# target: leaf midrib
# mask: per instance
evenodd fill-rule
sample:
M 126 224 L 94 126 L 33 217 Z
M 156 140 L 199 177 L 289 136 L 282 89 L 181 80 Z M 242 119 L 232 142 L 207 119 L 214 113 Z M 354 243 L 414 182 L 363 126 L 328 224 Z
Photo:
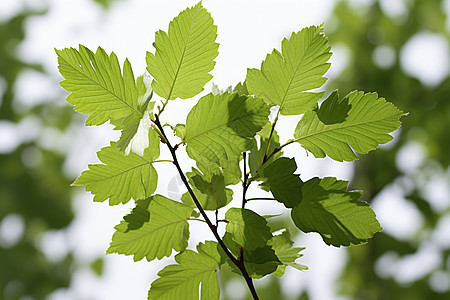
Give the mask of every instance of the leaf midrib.
M 364 122 L 354 123 L 353 123 L 346 125 L 333 128 L 326 129 L 316 132 L 297 138 L 296 138 L 293 140 L 294 142 L 309 138 L 316 135 L 325 133 L 337 130 L 345 129 L 357 126 L 359 126 L 372 123 L 381 121 L 390 120 L 391 117 L 392 119 L 392 116 L 390 116 L 385 118 L 374 120 Z M 325 126 L 327 126 L 326 123 Z M 317 117 L 316 115 L 315 118 Z
M 177 80 L 178 74 L 181 68 L 181 66 L 183 63 L 187 46 L 188 43 L 191 36 L 192 28 L 195 20 L 200 11 L 201 10 L 197 10 L 196 14 L 194 16 L 190 25 L 190 26 L 183 50 L 175 75 L 166 100 L 170 100 L 175 85 Z
M 117 244 L 119 245 L 124 245 L 142 239 L 146 236 L 162 229 L 163 228 L 170 226 L 177 223 L 183 222 L 187 222 L 187 219 L 189 218 L 182 218 L 184 219 L 173 221 L 171 221 L 171 222 L 152 229 L 152 230 L 146 232 L 131 240 L 128 240 L 124 242 L 120 243 Z M 151 219 L 151 216 L 150 217 Z
M 151 166 L 154 161 L 146 161 L 146 162 L 130 168 L 115 174 L 111 176 L 96 180 L 92 180 L 88 182 L 90 183 L 94 183 L 96 182 L 108 180 L 115 177 L 123 175 L 125 173 L 131 172 L 133 170 L 144 166 L 150 164 Z M 105 164 L 102 166 L 110 166 L 106 164 Z
M 284 95 L 280 104 L 280 108 L 278 109 L 281 111 L 285 100 L 292 84 L 293 80 L 297 73 L 300 68 L 300 66 L 302 63 L 306 53 L 309 48 L 310 46 L 311 48 L 312 41 L 316 38 L 317 34 L 317 32 L 316 30 L 316 35 L 312 38 L 309 44 L 307 49 L 305 49 L 304 53 L 303 53 L 301 58 L 298 63 L 293 75 L 292 75 L 288 85 L 285 91 Z M 284 58 L 284 52 L 283 55 L 283 60 L 285 63 L 286 65 L 286 62 Z

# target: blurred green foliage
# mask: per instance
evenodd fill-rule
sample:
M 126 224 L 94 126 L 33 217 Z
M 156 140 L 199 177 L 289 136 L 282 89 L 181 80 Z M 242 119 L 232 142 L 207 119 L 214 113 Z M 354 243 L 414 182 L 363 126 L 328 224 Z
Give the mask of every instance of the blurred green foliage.
M 392 277 L 378 274 L 375 267 L 379 259 L 388 253 L 393 253 L 401 259 L 415 254 L 421 246 L 429 242 L 430 235 L 443 217 L 450 215 L 449 211 L 435 211 L 424 193 L 424 186 L 437 175 L 448 181 L 450 136 L 448 130 L 450 119 L 450 76 L 436 87 L 428 87 L 403 72 L 398 59 L 402 48 L 409 39 L 419 32 L 426 31 L 442 34 L 449 40 L 448 17 L 442 10 L 444 0 L 408 0 L 406 14 L 397 18 L 387 16 L 377 0 L 356 8 L 347 1 L 337 2 L 332 19 L 324 25 L 332 45 L 345 45 L 350 55 L 349 63 L 339 77 L 329 82 L 328 87 L 330 91 L 338 87 L 342 96 L 354 88 L 368 92 L 376 91 L 404 111 L 409 112 L 409 116 L 402 119 L 403 126 L 391 148 L 381 149 L 364 156 L 355 164 L 355 174 L 350 188 L 364 190 L 364 200 L 371 201 L 390 184 L 406 178 L 413 183 L 412 187 L 404 188 L 405 198 L 419 210 L 425 221 L 423 227 L 412 239 L 398 239 L 386 233 L 377 234 L 366 246 L 349 248 L 348 263 L 337 285 L 339 293 L 351 299 L 450 299 L 450 291 L 439 292 L 432 289 L 429 282 L 434 272 L 441 271 L 450 275 L 450 249 L 440 249 L 442 265 L 413 282 L 399 283 Z M 24 222 L 25 229 L 19 240 L 13 244 L 0 243 L 0 300 L 20 299 L 28 295 L 32 299 L 45 299 L 52 291 L 69 286 L 74 267 L 71 253 L 56 261 L 47 259 L 41 248 L 40 240 L 45 231 L 65 229 L 74 217 L 70 203 L 70 179 L 65 178 L 62 169 L 64 156 L 41 147 L 37 141 L 31 141 L 16 148 L 13 152 L 0 154 L 0 221 L 11 215 L 20 216 Z M 27 69 L 44 72 L 41 66 L 24 63 L 17 54 L 18 47 L 25 37 L 25 21 L 37 12 L 26 12 L 0 23 L 0 81 L 6 82 L 0 93 L 0 120 L 16 124 L 28 116 L 37 116 L 44 125 L 63 130 L 72 122 L 73 112 L 69 106 L 52 105 L 53 100 L 19 112 L 14 107 L 14 87 L 19 74 Z M 403 174 L 398 165 L 398 152 L 412 141 L 421 144 L 426 150 L 426 162 L 413 174 Z M 391 67 L 381 68 L 373 62 L 373 51 L 380 45 L 387 45 L 393 49 L 397 59 Z M 277 279 L 271 277 L 265 286 L 257 286 L 261 299 L 289 299 L 283 291 Z M 231 298 L 226 287 L 235 276 L 230 272 L 222 272 L 223 299 Z M 27 164 L 26 156 L 31 153 L 39 153 L 40 159 L 34 164 Z M 97 259 L 91 266 L 100 275 L 103 261 Z M 95 0 L 106 8 L 116 0 Z M 305 292 L 296 299 L 310 299 Z M 279 229 L 284 224 L 275 217 L 273 222 L 279 222 Z M 398 212 L 400 223 L 402 212 Z
M 397 280 L 393 274 L 381 274 L 377 266 L 380 258 L 387 256 L 395 256 L 398 261 L 415 255 L 429 243 L 437 224 L 450 214 L 449 208 L 441 212 L 432 207 L 424 187 L 438 176 L 450 185 L 449 164 L 450 135 L 448 131 L 450 124 L 450 79 L 449 75 L 437 87 L 429 87 L 404 72 L 399 61 L 402 48 L 416 33 L 429 32 L 442 35 L 450 43 L 449 19 L 443 10 L 444 0 L 420 0 L 400 1 L 406 5 L 405 13 L 398 16 L 388 16 L 379 1 L 362 2 L 341 0 L 337 2 L 331 18 L 325 22 L 325 30 L 332 47 L 343 46 L 349 55 L 348 64 L 339 76 L 329 81 L 327 87 L 329 91 L 339 89 L 340 94 L 344 95 L 355 89 L 367 92 L 377 91 L 380 96 L 392 102 L 403 111 L 410 112 L 407 117 L 402 118 L 402 126 L 391 145 L 362 156 L 355 164 L 355 170 L 350 189 L 364 190 L 363 199 L 370 202 L 389 186 L 395 183 L 400 186 L 406 200 L 415 206 L 424 220 L 423 227 L 411 238 L 396 238 L 385 232 L 379 233 L 366 245 L 347 248 L 349 255 L 346 266 L 335 286 L 339 294 L 349 299 L 377 300 L 382 299 L 410 300 L 435 299 L 450 299 L 450 290 L 435 290 L 430 284 L 431 279 L 436 272 L 447 275 L 447 280 L 450 280 L 450 250 L 434 245 L 439 251 L 441 264 L 436 268 L 414 280 L 403 282 Z M 420 144 L 425 150 L 425 161 L 411 174 L 404 174 L 398 164 L 399 152 L 413 142 Z M 271 280 L 266 287 L 257 286 L 261 299 L 293 299 L 284 294 L 277 280 Z M 387 46 L 394 50 L 395 60 L 392 66 L 385 67 L 377 65 L 374 61 L 374 50 L 380 46 Z M 397 223 L 403 223 L 403 212 L 399 211 Z M 230 279 L 225 274 L 222 279 L 224 287 Z M 308 293 L 304 292 L 298 299 L 309 299 Z M 416 269 L 428 268 L 418 262 Z M 225 289 L 224 299 L 232 299 Z M 448 240 L 448 236 L 441 236 L 440 239 Z
M 58 230 L 66 228 L 72 220 L 71 195 L 69 186 L 72 180 L 65 177 L 62 171 L 65 156 L 40 147 L 37 140 L 19 146 L 11 152 L 0 154 L 0 222 L 12 217 L 23 222 L 23 234 L 18 233 L 18 240 L 13 242 L 0 239 L 0 299 L 8 300 L 19 299 L 44 299 L 55 290 L 69 286 L 72 274 L 73 259 L 70 253 L 59 259 L 47 258 L 41 247 L 41 239 L 47 230 Z M 66 128 L 72 119 L 65 112 L 71 112 L 70 107 L 53 106 L 52 101 L 26 109 L 16 110 L 14 90 L 16 82 L 22 71 L 31 70 L 44 73 L 42 66 L 24 63 L 18 55 L 18 47 L 25 37 L 25 22 L 37 12 L 24 12 L 0 23 L 0 80 L 5 83 L 0 95 L 0 119 L 2 123 L 15 126 L 26 117 L 34 116 L 40 119 L 43 125 L 61 129 Z M 18 230 L 10 225 L 2 223 L 2 233 Z M 51 114 L 59 117 L 48 118 Z
M 376 91 L 401 109 L 410 113 L 402 121 L 402 127 L 392 147 L 387 149 L 381 149 L 362 157 L 356 162 L 352 188 L 364 190 L 363 198 L 369 202 L 379 195 L 389 184 L 403 182 L 409 183 L 401 187 L 406 199 L 415 206 L 425 220 L 424 225 L 412 238 L 397 239 L 384 232 L 375 236 L 367 246 L 349 248 L 348 264 L 338 284 L 341 293 L 354 299 L 450 299 L 450 291 L 436 291 L 428 284 L 434 272 L 442 272 L 450 278 L 448 249 L 440 249 L 442 265 L 411 282 L 398 282 L 395 277 L 378 274 L 376 268 L 377 261 L 385 255 L 397 255 L 399 260 L 416 254 L 421 247 L 430 242 L 430 237 L 437 223 L 450 213 L 447 208 L 444 212 L 432 208 L 424 188 L 435 176 L 441 176 L 450 186 L 450 178 L 445 173 L 449 166 L 450 135 L 448 129 L 450 122 L 450 76 L 435 87 L 430 87 L 406 74 L 402 68 L 399 59 L 402 48 L 406 42 L 419 32 L 429 32 L 443 35 L 450 43 L 447 16 L 443 11 L 444 1 L 411 0 L 402 2 L 406 5 L 405 13 L 397 16 L 388 16 L 378 0 L 368 6 L 356 7 L 351 5 L 346 1 L 341 1 L 336 5 L 332 22 L 336 22 L 327 34 L 332 43 L 345 45 L 350 53 L 349 64 L 339 77 L 330 83 L 330 89 L 339 88 L 344 95 L 351 88 L 367 91 Z M 404 174 L 398 164 L 399 151 L 412 142 L 420 144 L 425 150 L 425 160 L 413 174 Z M 394 51 L 396 59 L 391 67 L 378 67 L 373 58 L 375 49 L 381 45 L 391 47 Z M 396 212 L 399 224 L 402 222 L 402 212 Z M 423 268 L 419 263 L 416 268 Z M 449 239 L 443 235 L 441 239 Z

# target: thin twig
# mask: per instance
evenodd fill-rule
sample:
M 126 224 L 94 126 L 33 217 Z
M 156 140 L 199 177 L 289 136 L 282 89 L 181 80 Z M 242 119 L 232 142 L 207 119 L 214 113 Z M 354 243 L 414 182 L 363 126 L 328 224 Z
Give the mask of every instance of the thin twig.
M 170 142 L 165 134 L 164 130 L 159 120 L 158 114 L 155 115 L 155 120 L 153 121 L 158 128 L 165 139 L 166 140 L 166 144 L 173 158 L 173 162 L 182 180 L 194 202 L 219 244 L 225 253 L 230 259 L 239 269 L 243 276 L 254 299 L 255 300 L 259 300 L 257 293 L 252 280 L 244 266 L 244 262 L 237 259 L 233 256 L 218 234 L 217 227 L 213 225 L 211 221 L 202 207 L 189 184 L 186 177 L 183 172 L 177 158 L 176 153 L 176 148 L 172 146 Z
M 245 205 L 247 201 L 246 198 L 246 193 L 250 184 L 248 181 L 249 174 L 247 174 L 247 165 L 246 156 L 246 152 L 243 152 L 243 162 L 244 166 L 243 175 L 243 183 L 242 181 L 243 187 L 242 204 L 242 208 L 245 208 Z

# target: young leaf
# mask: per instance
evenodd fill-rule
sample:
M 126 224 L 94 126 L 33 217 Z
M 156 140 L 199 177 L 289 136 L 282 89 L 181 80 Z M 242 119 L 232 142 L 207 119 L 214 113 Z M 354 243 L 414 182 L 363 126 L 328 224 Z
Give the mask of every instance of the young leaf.
M 265 246 L 267 241 L 272 237 L 272 235 L 265 219 L 249 209 L 231 208 L 225 213 L 225 218 L 228 222 L 226 226 L 226 231 L 231 234 L 232 239 L 238 244 L 242 246 L 244 249 L 251 250 Z
M 248 89 L 247 91 L 246 81 L 242 82 L 244 83 L 239 82 L 235 87 L 233 90 L 233 92 L 237 92 L 241 97 L 243 95 L 248 96 L 249 94 Z
M 299 248 L 293 247 L 293 242 L 291 241 L 289 232 L 286 230 L 281 233 L 281 234 L 273 236 L 268 242 L 268 244 L 274 250 L 276 255 L 282 264 L 278 265 L 277 270 L 272 274 L 280 278 L 283 276 L 287 266 L 291 266 L 299 270 L 304 270 L 308 269 L 306 266 L 295 263 L 295 260 L 303 255 L 298 253 L 305 248 Z
M 252 250 L 244 251 L 244 264 L 247 271 L 252 278 L 258 279 L 263 277 L 276 271 L 281 264 L 273 249 L 270 246 L 266 245 L 265 246 Z
M 99 47 L 95 54 L 85 47 L 80 44 L 78 52 L 75 48 L 66 48 L 62 50 L 55 50 L 58 57 L 58 67 L 61 74 L 65 79 L 60 83 L 62 87 L 72 93 L 67 97 L 67 101 L 75 106 L 74 109 L 81 113 L 90 115 L 86 121 L 86 125 L 100 125 L 109 120 L 121 119 L 128 117 L 137 118 L 142 117 L 142 113 L 139 108 L 138 104 L 138 100 L 140 93 L 136 85 L 133 73 L 129 61 L 125 60 L 123 68 L 123 75 L 116 55 L 112 53 L 108 56 L 104 50 Z
M 115 125 L 115 130 L 122 130 L 121 135 L 115 146 L 119 148 L 122 151 L 126 151 L 125 150 L 138 132 L 142 132 L 149 129 L 150 118 L 153 118 L 153 109 L 155 102 L 151 100 L 153 93 L 151 89 L 151 82 L 148 83 L 150 76 L 139 76 L 136 81 L 136 85 L 140 95 L 137 102 L 138 108 L 141 114 L 133 114 L 121 119 L 110 120 L 111 124 Z M 141 128 L 141 130 L 137 129 Z
M 261 278 L 276 271 L 277 267 L 281 266 L 281 263 L 274 251 L 270 246 L 266 245 L 255 249 L 249 249 L 245 248 L 243 251 L 243 259 L 245 268 L 250 277 L 257 279 Z M 223 237 L 223 241 L 230 250 L 235 256 L 239 258 L 241 254 L 241 246 L 232 239 L 232 235 L 227 231 Z M 219 249 L 219 251 L 224 259 L 227 262 L 231 269 L 231 271 L 239 275 L 242 275 L 241 271 L 237 268 L 225 254 L 224 252 Z
M 260 99 L 244 96 L 240 96 L 234 92 L 233 94 L 226 93 L 216 96 L 209 94 L 201 98 L 188 114 L 186 122 L 186 132 L 185 141 L 188 145 L 186 150 L 191 158 L 206 165 L 210 163 L 217 164 L 217 166 L 223 166 L 231 161 L 237 163 L 241 157 L 241 153 L 252 148 L 254 141 L 254 136 L 268 120 L 269 111 L 269 107 Z
M 81 175 L 77 178 L 73 185 L 81 185 L 85 186 L 86 191 L 90 191 L 94 196 L 94 201 L 102 202 L 109 198 L 109 205 L 116 205 L 120 203 L 126 203 L 132 198 L 136 200 L 149 197 L 156 189 L 158 176 L 152 164 L 159 156 L 159 140 L 154 131 L 150 129 L 149 136 L 150 146 L 144 150 L 143 157 L 132 152 L 127 155 L 114 146 L 103 147 L 97 154 L 98 157 L 103 164 L 90 164 L 88 170 L 83 171 Z
M 264 169 L 264 174 L 265 180 L 261 185 L 269 188 L 275 199 L 285 205 L 286 207 L 291 208 L 298 205 L 302 198 L 302 189 L 303 183 L 298 174 L 294 174 L 297 168 L 295 159 L 282 157 L 273 162 Z
M 257 179 L 263 171 L 263 169 L 273 161 L 281 156 L 282 152 L 280 151 L 276 153 L 263 164 L 264 159 L 266 155 L 270 155 L 276 148 L 280 147 L 279 136 L 274 128 L 270 142 L 269 139 L 270 133 L 272 129 L 272 124 L 268 121 L 261 130 L 257 133 L 260 138 L 260 145 L 259 150 L 255 142 L 255 144 L 250 153 L 249 158 L 249 163 L 250 171 L 254 179 Z
M 327 40 L 323 33 L 323 26 L 311 26 L 291 35 L 290 39 L 283 39 L 282 44 L 282 52 L 275 50 L 270 54 L 267 55 L 266 60 L 261 63 L 261 70 L 255 69 L 248 69 L 246 80 L 246 84 L 249 92 L 257 97 L 261 97 L 270 104 L 280 106 L 280 113 L 283 115 L 292 115 L 301 114 L 313 109 L 316 105 L 317 101 L 322 97 L 323 92 L 307 92 L 320 87 L 327 81 L 323 76 L 331 65 L 327 62 L 331 55 L 330 48 L 327 44 Z
M 138 204 L 131 214 L 125 217 L 123 221 L 115 227 L 116 231 L 113 236 L 110 246 L 106 253 L 115 253 L 129 255 L 133 255 L 134 261 L 139 261 L 145 257 L 149 262 L 156 258 L 160 259 L 166 256 L 170 256 L 173 249 L 179 252 L 185 249 L 188 245 L 189 231 L 189 225 L 187 221 L 190 217 L 193 209 L 189 207 L 160 195 L 156 195 L 151 197 L 149 202 Z M 150 214 L 146 221 L 146 212 Z M 148 207 L 143 206 L 148 203 Z
M 225 188 L 225 182 L 223 174 L 203 174 L 193 167 L 192 172 L 188 172 L 187 176 L 195 194 L 203 209 L 208 210 L 216 210 L 228 204 L 232 199 L 233 192 L 231 189 Z M 196 207 L 189 192 L 182 195 L 181 199 L 187 206 Z
M 382 230 L 373 212 L 368 203 L 358 200 L 362 193 L 358 191 L 346 192 L 348 182 L 339 180 L 331 177 L 327 177 L 322 179 L 317 178 L 313 178 L 304 183 L 302 190 L 303 197 L 301 203 L 292 209 L 291 216 L 296 226 L 304 232 L 318 232 L 322 237 L 326 244 L 337 246 L 346 246 L 364 243 L 376 233 Z
M 355 91 L 346 96 L 345 102 L 351 107 L 346 118 L 343 122 L 327 125 L 321 121 L 316 111 L 311 111 L 306 113 L 299 122 L 294 133 L 295 140 L 301 144 L 316 157 L 324 158 L 326 154 L 331 158 L 338 161 L 352 161 L 358 159 L 351 147 L 357 152 L 365 154 L 377 148 L 379 144 L 383 144 L 393 139 L 389 133 L 397 129 L 401 125 L 399 119 L 404 113 L 396 108 L 392 103 L 386 102 L 384 98 L 378 98 L 377 93 L 367 93 Z M 322 110 L 322 119 L 332 117 L 333 111 L 326 110 Z M 335 102 L 338 98 L 333 98 Z
M 154 45 L 156 49 L 155 54 L 148 52 L 146 58 L 148 71 L 154 78 L 152 85 L 154 92 L 168 101 L 178 97 L 184 99 L 190 98 L 201 92 L 204 86 L 212 77 L 209 73 L 213 68 L 215 64 L 214 60 L 218 54 L 218 44 L 215 43 L 217 28 L 213 24 L 213 20 L 207 10 L 203 8 L 200 1 L 196 6 L 187 9 L 182 12 L 170 22 L 168 33 L 161 31 L 156 32 Z
M 157 274 L 161 277 L 156 279 L 151 285 L 148 295 L 148 300 L 170 300 L 174 299 L 193 300 L 218 300 L 220 293 L 217 275 L 217 271 L 222 263 L 220 254 L 217 249 L 218 243 L 206 240 L 205 244 L 201 243 L 197 246 L 198 254 L 190 249 L 176 255 L 175 259 L 178 264 L 167 266 Z M 200 289 L 201 297 L 199 297 L 199 285 L 202 284 Z

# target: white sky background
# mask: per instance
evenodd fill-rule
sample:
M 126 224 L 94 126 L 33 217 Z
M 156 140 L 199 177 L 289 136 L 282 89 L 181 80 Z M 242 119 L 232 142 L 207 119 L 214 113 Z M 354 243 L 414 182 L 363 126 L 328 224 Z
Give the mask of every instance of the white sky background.
M 110 10 L 105 12 L 91 0 L 26 0 L 0 0 L 0 18 L 6 18 L 25 7 L 50 7 L 47 15 L 30 18 L 27 25 L 27 37 L 20 49 L 20 55 L 25 61 L 43 64 L 51 76 L 47 77 L 31 72 L 24 73 L 17 83 L 16 95 L 20 105 L 29 106 L 54 98 L 59 92 L 63 100 L 64 94 L 57 84 L 60 78 L 53 48 L 76 47 L 81 43 L 94 51 L 99 45 L 109 52 L 114 51 L 122 62 L 127 57 L 132 64 L 136 76 L 145 71 L 145 51 L 153 51 L 154 32 L 161 29 L 166 31 L 169 23 L 179 12 L 189 6 L 195 5 L 196 1 L 165 1 L 131 0 L 118 1 Z M 248 67 L 259 68 L 261 62 L 273 48 L 279 48 L 282 39 L 308 25 L 326 23 L 335 1 L 329 0 L 297 0 L 261 1 L 224 1 L 204 0 L 203 4 L 211 14 L 218 28 L 219 54 L 213 74 L 213 82 L 223 89 L 244 79 Z M 80 262 L 85 263 L 105 253 L 115 226 L 133 205 L 109 207 L 106 203 L 92 203 L 92 196 L 80 188 L 74 201 L 74 206 L 77 212 L 76 219 L 67 231 L 47 234 L 43 240 L 42 247 L 49 256 L 56 259 L 69 249 L 73 249 Z M 150 283 L 155 277 L 157 272 L 171 259 L 159 261 L 134 263 L 131 256 L 107 255 L 105 262 L 105 275 L 99 279 L 87 268 L 75 274 L 71 289 L 56 292 L 50 300 L 69 299 L 145 299 Z M 64 134 L 43 129 L 47 137 L 38 133 L 20 133 L 18 140 L 7 137 L 18 136 L 9 124 L 1 124 L 0 140 L 8 141 L 8 147 L 13 148 L 24 138 L 39 138 L 41 145 L 69 153 L 65 172 L 75 177 L 91 163 L 97 163 L 95 152 L 119 136 L 110 126 L 90 127 L 74 127 Z M 318 235 L 308 235 L 295 243 L 298 247 L 307 247 L 299 262 L 308 266 L 310 271 L 302 272 L 288 269 L 282 283 L 285 290 L 294 296 L 307 287 L 313 300 L 337 299 L 331 286 L 346 258 L 344 250 L 325 246 Z M 303 179 L 319 176 L 335 176 L 341 179 L 350 179 L 352 175 L 351 164 L 338 163 L 327 159 L 318 160 L 306 155 L 300 147 L 286 147 L 285 154 L 290 157 L 295 156 Z M 193 100 L 176 100 L 169 105 L 164 117 L 172 124 L 183 123 L 187 112 L 193 104 Z M 433 64 L 435 72 L 438 67 L 442 77 L 431 79 L 427 76 L 423 81 L 432 87 L 448 74 L 448 44 L 441 56 L 445 63 Z M 167 194 L 168 187 L 175 181 L 173 170 L 158 168 L 160 181 L 157 193 Z M 282 140 L 290 138 L 299 117 L 288 117 L 281 121 L 278 130 Z M 406 65 L 405 70 L 420 77 L 424 67 L 410 67 L 417 47 L 409 51 L 405 48 L 401 63 Z M 191 224 L 191 245 L 205 238 L 212 239 L 205 227 Z M 443 39 L 424 32 L 422 37 L 428 38 L 427 46 L 442 52 L 442 47 L 432 47 L 434 40 L 441 44 Z M 264 213 L 276 213 L 280 211 L 279 206 L 273 210 L 250 203 L 249 207 Z M 344 51 L 335 51 L 332 62 L 347 59 Z M 389 206 L 379 204 L 379 216 L 389 215 Z M 331 67 L 327 77 L 336 76 L 339 72 L 339 67 Z M 240 280 L 234 288 L 238 297 L 240 288 L 246 288 Z M 410 223 L 421 221 L 412 212 Z M 405 204 L 393 200 L 401 209 Z M 392 218 L 386 217 L 388 229 Z M 209 93 L 211 86 L 210 82 L 205 88 Z M 27 120 L 31 124 L 35 124 L 37 120 Z M 204 235 L 199 236 L 199 231 L 205 231 Z M 359 0 L 353 2 L 371 2 Z M 391 227 L 396 228 L 395 222 Z

